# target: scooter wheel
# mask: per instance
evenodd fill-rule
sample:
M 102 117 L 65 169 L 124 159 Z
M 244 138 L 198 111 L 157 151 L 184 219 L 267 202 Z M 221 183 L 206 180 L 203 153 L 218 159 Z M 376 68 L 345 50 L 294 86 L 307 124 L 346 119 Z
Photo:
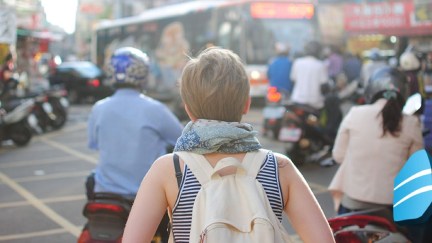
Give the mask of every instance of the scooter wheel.
M 26 126 L 21 125 L 19 126 L 15 126 L 11 127 L 10 135 L 9 135 L 14 144 L 21 147 L 22 146 L 24 146 L 28 144 L 32 138 L 33 135 L 31 130 L 30 128 Z
M 61 104 L 58 103 L 53 106 L 53 110 L 55 115 L 55 119 L 51 120 L 50 123 L 51 127 L 54 129 L 59 129 L 64 126 L 67 120 L 67 114 L 66 110 L 62 107 L 61 108 Z

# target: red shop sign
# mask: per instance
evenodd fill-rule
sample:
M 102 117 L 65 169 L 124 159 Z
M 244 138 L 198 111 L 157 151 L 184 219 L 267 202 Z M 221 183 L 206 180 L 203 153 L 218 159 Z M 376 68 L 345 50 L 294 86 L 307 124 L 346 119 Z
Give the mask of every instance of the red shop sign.
M 422 23 L 424 24 L 415 23 L 413 16 L 414 10 L 413 1 L 401 1 L 399 2 L 385 2 L 362 4 L 346 4 L 344 11 L 344 20 L 345 30 L 353 32 L 368 32 L 391 33 L 401 33 L 432 32 L 432 23 Z

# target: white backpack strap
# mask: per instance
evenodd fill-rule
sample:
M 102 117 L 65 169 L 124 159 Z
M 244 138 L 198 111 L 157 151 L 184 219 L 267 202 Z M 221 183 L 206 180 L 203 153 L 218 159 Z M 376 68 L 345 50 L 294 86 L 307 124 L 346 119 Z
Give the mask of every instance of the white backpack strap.
M 259 149 L 258 151 L 250 152 L 247 153 L 243 160 L 242 164 L 245 169 L 246 170 L 248 175 L 254 178 L 256 178 L 256 177 L 259 172 L 262 165 L 265 161 L 267 157 L 267 154 L 271 151 L 264 149 Z
M 202 155 L 190 152 L 180 151 L 182 152 L 176 152 L 183 161 L 190 169 L 201 185 L 203 185 L 209 181 L 212 175 L 214 170 L 205 157 Z

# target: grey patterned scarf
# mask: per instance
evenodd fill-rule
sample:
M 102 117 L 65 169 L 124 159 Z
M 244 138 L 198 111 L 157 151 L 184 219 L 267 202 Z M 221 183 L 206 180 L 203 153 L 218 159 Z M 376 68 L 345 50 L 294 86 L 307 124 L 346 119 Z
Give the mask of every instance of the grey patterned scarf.
M 246 123 L 232 122 L 228 122 L 200 119 L 193 122 L 189 122 L 184 129 L 175 146 L 174 151 L 188 151 L 200 154 L 215 153 L 213 152 L 224 153 L 237 153 L 248 152 L 260 149 L 261 145 L 256 137 L 257 133 L 252 126 Z

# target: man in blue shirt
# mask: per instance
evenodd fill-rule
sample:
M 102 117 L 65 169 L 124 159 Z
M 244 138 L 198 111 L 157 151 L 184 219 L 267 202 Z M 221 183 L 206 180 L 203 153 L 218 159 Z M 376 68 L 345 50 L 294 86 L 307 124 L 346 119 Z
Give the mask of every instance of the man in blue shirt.
M 292 63 L 288 56 L 289 50 L 286 44 L 280 43 L 276 43 L 275 48 L 277 55 L 274 59 L 272 59 L 268 67 L 267 76 L 268 77 L 270 86 L 276 87 L 278 91 L 282 93 L 286 96 L 288 96 L 292 89 L 292 84 L 290 79 L 290 75 Z
M 147 78 L 149 67 L 148 56 L 135 48 L 120 48 L 114 52 L 108 70 L 109 78 L 113 83 L 116 90 L 112 96 L 99 101 L 93 106 L 88 123 L 88 147 L 99 151 L 99 161 L 94 171 L 94 177 L 95 181 L 94 192 L 108 192 L 125 195 L 135 195 L 143 178 L 156 158 L 167 153 L 167 147 L 175 145 L 177 139 L 181 134 L 183 126 L 165 105 L 142 94 L 140 88 Z

